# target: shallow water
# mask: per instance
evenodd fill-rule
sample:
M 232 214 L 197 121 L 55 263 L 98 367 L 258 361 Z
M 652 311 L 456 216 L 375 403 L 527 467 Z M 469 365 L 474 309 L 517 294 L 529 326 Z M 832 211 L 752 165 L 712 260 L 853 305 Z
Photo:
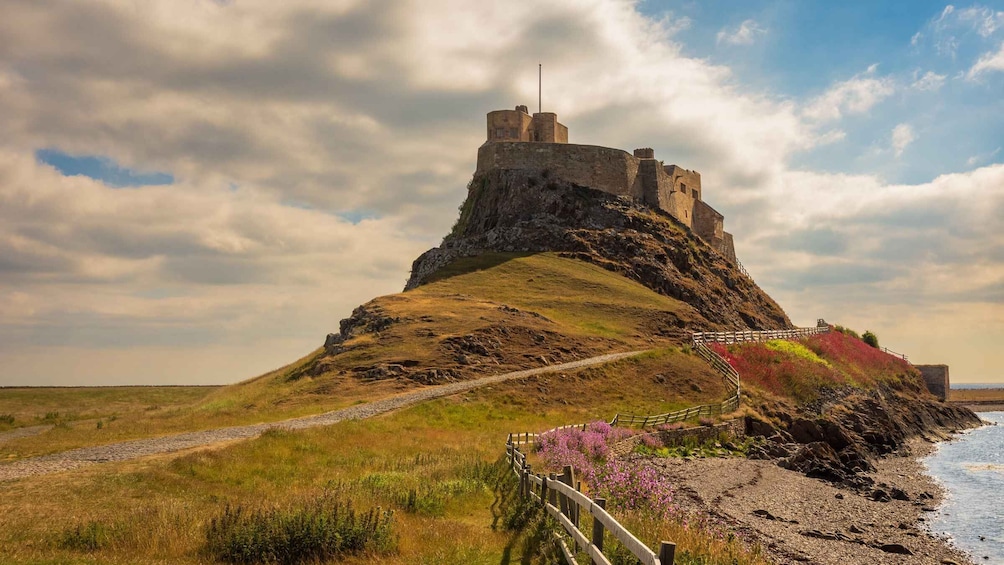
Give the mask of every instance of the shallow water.
M 945 501 L 930 523 L 931 532 L 946 535 L 960 548 L 970 553 L 975 562 L 1004 565 L 1004 412 L 986 412 L 978 414 L 985 420 L 998 423 L 962 433 L 953 441 L 941 443 L 933 454 L 924 460 L 930 474 L 938 480 L 946 490 Z

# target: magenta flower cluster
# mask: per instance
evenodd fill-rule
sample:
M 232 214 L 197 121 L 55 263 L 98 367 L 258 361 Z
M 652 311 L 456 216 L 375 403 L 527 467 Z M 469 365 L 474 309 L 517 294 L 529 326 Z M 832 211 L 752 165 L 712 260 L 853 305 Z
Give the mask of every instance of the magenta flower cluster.
M 577 476 L 585 482 L 594 496 L 601 496 L 607 499 L 607 507 L 630 510 L 648 510 L 662 517 L 667 517 L 679 511 L 673 504 L 674 488 L 667 478 L 659 474 L 656 468 L 624 461 L 610 457 L 610 445 L 634 434 L 629 430 L 611 427 L 607 422 L 595 422 L 587 426 L 585 430 L 569 429 L 558 430 L 544 435 L 538 443 L 538 454 L 547 468 L 558 470 L 569 464 L 576 470 Z

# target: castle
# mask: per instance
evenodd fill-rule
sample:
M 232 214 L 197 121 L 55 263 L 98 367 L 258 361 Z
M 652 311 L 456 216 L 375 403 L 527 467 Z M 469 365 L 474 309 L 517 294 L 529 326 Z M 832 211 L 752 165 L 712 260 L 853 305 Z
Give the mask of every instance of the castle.
M 493 169 L 546 170 L 551 174 L 566 181 L 612 194 L 629 197 L 639 203 L 663 210 L 688 227 L 732 263 L 736 261 L 732 234 L 723 230 L 724 216 L 702 200 L 701 178 L 699 173 L 674 165 L 666 165 L 655 159 L 653 148 L 635 149 L 633 155 L 619 149 L 568 143 L 568 128 L 558 122 L 555 113 L 528 113 L 526 106 L 521 105 L 512 110 L 498 110 L 487 113 L 487 140 L 478 150 L 477 172 L 482 173 Z

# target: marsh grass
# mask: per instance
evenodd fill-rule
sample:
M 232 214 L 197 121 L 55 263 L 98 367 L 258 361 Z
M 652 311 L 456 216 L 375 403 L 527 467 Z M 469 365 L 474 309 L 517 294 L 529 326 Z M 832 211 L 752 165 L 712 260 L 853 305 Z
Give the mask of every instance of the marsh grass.
M 253 440 L 178 455 L 78 469 L 71 474 L 42 476 L 12 483 L 0 499 L 0 562 L 23 563 L 203 563 L 208 561 L 206 532 L 213 520 L 221 517 L 227 507 L 243 506 L 242 517 L 261 509 L 309 508 L 309 501 L 329 494 L 363 512 L 377 507 L 394 511 L 393 534 L 397 541 L 395 553 L 344 553 L 335 560 L 352 564 L 379 560 L 386 563 L 499 563 L 506 554 L 513 563 L 537 559 L 545 525 L 530 511 L 504 513 L 495 488 L 501 477 L 498 464 L 507 432 L 522 430 L 536 431 L 575 421 L 609 420 L 615 412 L 659 413 L 684 404 L 719 399 L 720 376 L 695 370 L 696 358 L 669 347 L 649 355 L 583 371 L 546 375 L 496 385 L 421 404 L 380 417 L 300 431 L 272 430 Z M 93 537 L 87 528 L 90 522 L 101 524 Z M 68 530 L 75 541 L 61 543 Z M 120 417 L 102 432 L 123 423 Z M 666 375 L 662 383 L 651 377 L 655 374 Z M 690 383 L 697 383 L 704 392 L 695 392 Z M 502 526 L 523 525 L 518 532 Z
M 241 505 L 232 506 L 227 504 L 219 514 L 211 519 L 206 530 L 205 553 L 216 560 L 238 564 L 268 564 L 294 565 L 336 558 L 344 555 L 364 553 L 385 554 L 394 552 L 398 542 L 393 530 L 393 512 L 374 508 L 357 513 L 351 503 L 329 494 L 320 498 L 290 503 L 278 508 L 251 508 Z

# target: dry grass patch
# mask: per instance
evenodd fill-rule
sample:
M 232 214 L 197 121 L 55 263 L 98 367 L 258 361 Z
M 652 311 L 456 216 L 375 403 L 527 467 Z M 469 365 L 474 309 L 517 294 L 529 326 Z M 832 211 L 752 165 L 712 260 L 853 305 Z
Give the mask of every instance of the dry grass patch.
M 952 388 L 949 393 L 949 400 L 953 402 L 998 402 L 1004 404 L 1004 388 L 972 389 L 956 389 Z
M 393 511 L 393 532 L 397 540 L 397 553 L 347 556 L 344 562 L 429 563 L 499 563 L 507 551 L 513 561 L 533 558 L 535 550 L 512 548 L 510 533 L 492 529 L 495 486 L 502 474 L 495 463 L 503 451 L 506 433 L 521 429 L 538 430 L 584 419 L 608 419 L 619 410 L 658 412 L 690 402 L 719 396 L 719 376 L 701 371 L 695 357 L 674 348 L 633 359 L 623 360 L 603 368 L 503 384 L 419 405 L 386 416 L 296 432 L 272 431 L 257 439 L 214 450 L 203 450 L 178 457 L 92 467 L 57 476 L 43 476 L 4 484 L 5 494 L 0 501 L 0 561 L 15 563 L 44 562 L 206 563 L 207 527 L 228 505 L 241 504 L 256 508 L 280 508 L 290 500 L 309 500 L 333 493 L 362 511 L 374 508 Z M 101 540 L 96 549 L 64 542 L 79 530 L 84 540 L 93 530 Z

